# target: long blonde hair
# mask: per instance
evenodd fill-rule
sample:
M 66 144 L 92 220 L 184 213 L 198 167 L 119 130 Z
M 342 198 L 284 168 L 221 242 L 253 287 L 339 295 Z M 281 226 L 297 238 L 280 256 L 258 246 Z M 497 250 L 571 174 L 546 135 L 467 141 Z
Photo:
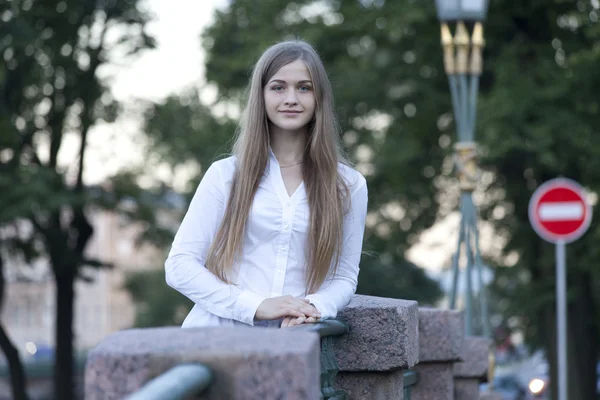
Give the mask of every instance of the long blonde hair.
M 324 67 L 315 50 L 304 41 L 295 40 L 278 43 L 267 49 L 255 65 L 250 83 L 247 104 L 239 128 L 233 151 L 237 161 L 229 198 L 222 222 L 208 252 L 206 267 L 222 281 L 227 282 L 234 263 L 240 257 L 250 208 L 261 178 L 265 171 L 269 157 L 270 136 L 263 89 L 275 73 L 284 66 L 297 60 L 304 61 L 312 78 L 316 102 L 315 115 L 309 126 L 309 134 L 304 154 L 303 175 L 310 213 L 308 236 L 306 276 L 306 293 L 310 294 L 318 290 L 330 273 L 335 274 L 338 265 L 342 239 L 343 219 L 348 191 L 348 187 L 338 171 L 338 162 L 347 163 L 342 155 L 338 127 L 335 119 L 332 89 Z

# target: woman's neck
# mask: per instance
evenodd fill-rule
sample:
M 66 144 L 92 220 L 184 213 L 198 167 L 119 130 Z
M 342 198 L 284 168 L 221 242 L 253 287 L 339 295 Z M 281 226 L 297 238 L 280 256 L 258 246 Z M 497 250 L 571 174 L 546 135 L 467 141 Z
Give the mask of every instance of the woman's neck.
M 287 165 L 302 161 L 305 151 L 307 132 L 292 132 L 279 130 L 275 131 L 271 128 L 270 145 L 272 150 L 279 163 Z

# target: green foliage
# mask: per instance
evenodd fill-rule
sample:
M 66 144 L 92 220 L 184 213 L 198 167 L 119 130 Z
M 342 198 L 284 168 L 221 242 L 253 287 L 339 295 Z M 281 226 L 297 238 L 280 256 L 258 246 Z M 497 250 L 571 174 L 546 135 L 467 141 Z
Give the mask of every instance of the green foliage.
M 189 299 L 168 287 L 165 283 L 164 269 L 157 269 L 155 270 L 141 271 L 130 274 L 127 278 L 124 286 L 132 296 L 136 309 L 135 327 L 151 327 L 181 325 L 185 317 L 190 310 L 193 304 Z
M 401 265 L 377 264 L 373 263 L 370 267 L 365 268 L 361 270 L 357 292 L 363 294 L 384 297 L 410 299 L 418 299 L 420 306 L 434 306 L 436 302 L 443 294 L 437 282 L 428 277 L 423 269 L 405 260 Z M 363 264 L 368 264 L 363 258 Z
M 200 102 L 198 93 L 187 93 L 180 97 L 170 97 L 162 104 L 148 109 L 146 116 L 145 131 L 148 135 L 152 143 L 151 152 L 158 155 L 172 166 L 176 166 L 191 160 L 197 161 L 204 167 L 215 159 L 228 154 L 231 147 L 233 134 L 237 125 L 231 120 L 224 118 L 219 119 L 213 116 L 210 108 Z

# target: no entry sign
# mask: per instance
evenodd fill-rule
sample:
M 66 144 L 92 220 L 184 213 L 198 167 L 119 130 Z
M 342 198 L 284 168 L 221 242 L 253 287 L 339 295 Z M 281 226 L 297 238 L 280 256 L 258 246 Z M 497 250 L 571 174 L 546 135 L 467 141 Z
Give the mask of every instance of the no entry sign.
M 592 211 L 582 187 L 574 181 L 563 178 L 558 178 L 546 182 L 535 191 L 529 203 L 529 218 L 533 228 L 541 237 L 550 242 L 555 243 L 560 242 L 569 243 L 579 238 L 588 229 L 592 215 Z
M 567 316 L 566 297 L 567 287 L 566 264 L 566 243 L 572 242 L 585 233 L 591 221 L 592 215 L 592 210 L 586 198 L 585 192 L 579 184 L 569 179 L 557 178 L 546 182 L 535 191 L 529 203 L 529 219 L 536 232 L 544 239 L 555 244 L 556 252 L 556 288 L 557 332 L 558 400 L 567 400 L 568 387 L 567 374 Z

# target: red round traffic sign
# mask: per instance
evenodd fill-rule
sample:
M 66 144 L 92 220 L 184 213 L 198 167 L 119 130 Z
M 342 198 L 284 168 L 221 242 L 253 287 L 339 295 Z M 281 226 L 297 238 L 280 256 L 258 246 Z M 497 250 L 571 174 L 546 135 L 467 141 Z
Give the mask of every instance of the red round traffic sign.
M 588 228 L 591 221 L 592 211 L 583 188 L 577 182 L 563 178 L 557 178 L 544 183 L 534 192 L 529 204 L 529 218 L 533 228 L 543 239 L 553 243 L 561 241 L 567 243 L 572 242 L 582 236 Z

